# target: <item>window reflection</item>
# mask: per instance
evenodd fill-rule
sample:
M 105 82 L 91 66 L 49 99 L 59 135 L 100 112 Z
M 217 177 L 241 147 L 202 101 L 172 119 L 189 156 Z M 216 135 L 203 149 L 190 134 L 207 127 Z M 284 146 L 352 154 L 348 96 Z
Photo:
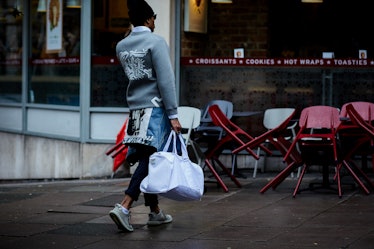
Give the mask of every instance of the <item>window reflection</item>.
M 31 4 L 31 46 L 30 71 L 30 77 L 28 102 L 35 103 L 78 106 L 79 104 L 79 81 L 80 69 L 79 65 L 80 57 L 80 17 L 81 13 L 80 8 L 68 8 L 66 0 L 34 0 Z
M 122 67 L 120 66 L 116 57 L 115 49 L 116 45 L 125 35 L 128 31 L 130 26 L 127 11 L 126 1 L 106 0 L 93 0 L 93 27 L 92 60 L 91 83 L 91 106 L 96 107 L 126 107 L 127 105 L 125 96 L 127 85 Z
M 0 103 L 14 103 L 21 102 L 21 96 L 22 88 L 21 78 L 22 69 L 21 71 L 22 45 L 22 5 L 18 4 L 21 1 L 10 0 L 6 1 L 0 1 Z

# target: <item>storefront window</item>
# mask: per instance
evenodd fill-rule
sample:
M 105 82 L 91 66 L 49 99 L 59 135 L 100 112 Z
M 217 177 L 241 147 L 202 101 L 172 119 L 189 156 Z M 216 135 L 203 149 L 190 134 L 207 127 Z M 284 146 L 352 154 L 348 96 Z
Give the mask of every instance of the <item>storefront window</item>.
M 108 0 L 95 0 L 93 3 L 93 32 L 92 55 L 91 86 L 91 107 L 126 107 L 127 105 L 125 97 L 126 89 L 128 84 L 125 79 L 123 70 L 116 57 L 115 49 L 116 45 L 125 35 L 128 31 L 129 23 L 127 12 L 126 1 Z
M 80 22 L 81 10 L 79 5 L 70 5 L 74 1 L 58 0 L 33 0 L 30 7 L 31 11 L 31 39 L 30 66 L 29 70 L 30 74 L 30 79 L 28 91 L 28 103 L 34 103 L 64 105 L 79 106 L 80 47 Z
M 21 68 L 22 50 L 22 5 L 18 2 L 22 1 L 10 0 L 5 1 L 0 1 L 0 103 L 21 103 L 22 83 L 22 72 Z
M 271 57 L 281 57 L 296 58 L 300 57 L 321 58 L 323 52 L 334 52 L 334 58 L 359 58 L 359 50 L 367 50 L 370 59 L 374 50 L 374 38 L 369 31 L 374 23 L 373 19 L 371 15 L 372 9 L 370 5 L 370 1 L 362 0 L 358 0 L 353 2 L 348 0 L 330 1 L 323 1 L 323 3 L 302 3 L 301 1 L 287 0 L 270 0 L 269 3 L 269 53 Z

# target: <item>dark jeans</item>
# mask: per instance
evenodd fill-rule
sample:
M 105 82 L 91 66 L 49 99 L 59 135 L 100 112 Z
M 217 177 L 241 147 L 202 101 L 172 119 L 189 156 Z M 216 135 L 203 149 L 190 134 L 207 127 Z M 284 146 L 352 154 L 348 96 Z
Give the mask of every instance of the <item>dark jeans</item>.
M 127 190 L 124 193 L 132 197 L 134 201 L 137 201 L 141 192 L 140 190 L 140 186 L 141 182 L 148 174 L 148 169 L 150 152 L 148 153 L 144 153 L 144 157 L 143 155 L 140 159 L 139 157 L 139 163 L 132 177 Z M 158 205 L 158 196 L 154 194 L 150 194 L 144 193 L 145 205 L 146 206 L 154 207 Z

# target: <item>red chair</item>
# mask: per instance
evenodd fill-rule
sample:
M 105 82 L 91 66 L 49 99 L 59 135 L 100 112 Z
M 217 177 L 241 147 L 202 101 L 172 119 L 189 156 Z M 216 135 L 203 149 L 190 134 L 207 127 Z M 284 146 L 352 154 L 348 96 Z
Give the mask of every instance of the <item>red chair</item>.
M 128 146 L 122 143 L 125 136 L 125 133 L 127 125 L 128 119 L 126 119 L 123 125 L 117 135 L 116 140 L 116 144 L 107 150 L 106 153 L 107 156 L 111 155 L 113 159 L 113 167 L 112 169 L 113 175 L 121 165 L 125 163 L 128 150 Z
M 374 120 L 374 103 L 362 101 L 358 101 L 356 102 L 349 102 L 344 104 L 341 109 L 340 114 L 341 117 L 346 118 L 348 117 L 348 113 L 347 106 L 350 105 L 352 106 L 357 113 L 359 113 L 363 120 L 370 121 Z
M 304 175 L 307 169 L 312 165 L 323 165 L 323 175 L 322 188 L 331 189 L 329 179 L 329 165 L 334 165 L 337 171 L 339 163 L 337 145 L 336 131 L 340 123 L 339 114 L 339 110 L 336 108 L 328 106 L 312 106 L 303 109 L 301 113 L 299 123 L 300 129 L 284 158 L 285 161 L 289 160 L 290 155 L 296 150 L 296 144 L 298 143 L 301 154 L 304 164 L 303 168 L 294 191 L 293 196 L 294 198 L 298 192 Z M 338 173 L 337 177 L 339 198 L 341 196 L 341 192 L 340 177 Z
M 264 133 L 254 139 L 253 138 L 248 142 L 243 144 L 241 140 L 242 145 L 235 149 L 233 151 L 234 154 L 238 153 L 243 150 L 245 149 L 257 147 L 263 143 L 264 143 L 268 138 L 270 143 L 275 143 L 276 140 L 275 137 L 279 136 L 281 134 L 287 129 L 290 122 L 295 113 L 295 109 L 285 118 L 281 122 L 280 121 L 278 126 L 271 129 L 269 129 Z M 264 146 L 260 146 L 261 149 Z M 256 156 L 258 157 L 257 153 Z
M 353 104 L 346 105 L 346 109 L 349 116 L 352 122 L 353 123 L 358 127 L 363 130 L 368 137 L 372 140 L 374 139 L 374 125 L 373 127 L 372 122 L 374 119 L 374 103 L 369 103 L 367 106 L 367 111 L 368 115 L 367 116 L 363 115 L 355 108 Z M 370 113 L 371 114 L 373 115 L 371 117 Z
M 249 149 L 254 148 L 259 146 L 261 148 L 262 144 L 266 141 L 273 145 L 282 155 L 286 155 L 291 145 L 290 139 L 286 138 L 289 125 L 297 110 L 294 110 L 288 114 L 288 116 L 283 117 L 283 120 L 279 120 L 278 126 L 272 128 L 260 135 L 256 137 L 236 148 L 231 152 L 235 154 L 245 149 Z M 294 149 L 289 155 L 286 161 L 287 165 L 285 169 L 284 169 L 273 179 L 260 190 L 260 193 L 263 193 L 271 187 L 274 189 L 288 176 L 296 169 L 302 165 L 302 160 L 300 155 L 298 151 Z
M 289 152 L 289 148 L 292 146 L 291 142 L 283 137 L 283 135 L 279 135 L 281 136 L 277 136 L 273 137 L 276 139 L 270 139 L 271 143 L 275 146 L 277 150 L 281 152 L 282 155 L 287 155 L 285 154 L 289 153 L 285 161 L 285 163 L 288 165 L 279 173 L 268 183 L 260 190 L 260 193 L 264 193 L 266 191 L 271 187 L 274 189 L 282 182 L 291 174 L 297 169 L 303 165 L 304 164 L 301 155 L 297 149 L 295 149 L 290 152 Z
M 263 117 L 263 127 L 268 131 L 273 130 L 276 128 L 281 128 L 284 135 L 284 137 L 282 133 L 282 137 L 288 140 L 292 141 L 296 134 L 295 129 L 297 122 L 290 122 L 290 117 L 292 118 L 295 113 L 295 108 L 270 108 L 265 110 Z M 254 166 L 253 174 L 253 178 L 255 178 L 257 173 L 258 165 L 259 160 L 256 160 Z M 268 147 L 271 148 L 272 143 L 267 138 L 263 144 Z M 279 127 L 283 122 L 287 122 L 287 127 L 288 133 L 283 127 Z M 261 151 L 259 146 L 257 149 L 257 154 L 259 157 Z M 276 147 L 271 151 L 279 151 Z M 300 174 L 298 173 L 297 177 Z M 274 132 L 269 132 L 272 133 Z
M 340 129 L 340 134 L 345 140 L 349 140 L 350 136 L 352 138 L 351 140 L 357 139 L 357 137 L 367 135 L 362 132 L 361 128 L 359 128 L 357 124 L 355 124 L 351 121 L 347 109 L 347 105 L 351 105 L 352 107 L 362 119 L 363 120 L 368 123 L 372 123 L 374 120 L 374 103 L 370 102 L 358 101 L 356 102 L 350 102 L 343 105 L 341 111 L 340 115 L 342 120 L 343 120 L 342 125 Z M 367 170 L 367 157 L 368 153 L 366 151 L 362 151 L 362 153 L 358 150 L 355 152 L 362 155 L 362 169 Z M 373 154 L 372 156 L 372 161 L 374 164 Z M 373 170 L 374 172 L 374 167 Z
M 345 167 L 353 177 L 359 186 L 364 190 L 367 195 L 369 191 L 359 177 L 363 178 L 367 184 L 369 184 L 371 188 L 374 188 L 374 184 L 360 167 L 357 166 L 353 159 L 354 155 L 361 154 L 371 155 L 372 159 L 372 165 L 374 165 L 374 127 L 372 124 L 372 117 L 370 114 L 374 108 L 374 104 L 361 102 L 357 110 L 352 103 L 345 105 L 344 109 L 349 118 L 349 121 L 343 121 L 339 130 L 339 134 L 342 141 L 342 147 L 344 151 L 343 157 L 341 165 Z
M 226 193 L 228 189 L 214 168 L 213 163 L 216 162 L 221 168 L 231 179 L 238 187 L 242 187 L 240 183 L 236 178 L 219 159 L 220 154 L 224 149 L 231 148 L 237 146 L 244 145 L 248 141 L 255 139 L 247 133 L 229 119 L 221 110 L 218 105 L 211 105 L 208 110 L 211 117 L 213 123 L 217 126 L 222 128 L 224 132 L 222 137 L 217 142 L 214 147 L 209 148 L 205 153 L 205 163 L 211 171 L 216 179 Z M 253 147 L 246 147 L 245 150 L 256 159 L 258 160 L 259 158 L 256 153 L 252 149 L 256 147 L 262 143 L 258 143 Z M 263 150 L 271 155 L 271 151 L 262 145 L 260 145 Z

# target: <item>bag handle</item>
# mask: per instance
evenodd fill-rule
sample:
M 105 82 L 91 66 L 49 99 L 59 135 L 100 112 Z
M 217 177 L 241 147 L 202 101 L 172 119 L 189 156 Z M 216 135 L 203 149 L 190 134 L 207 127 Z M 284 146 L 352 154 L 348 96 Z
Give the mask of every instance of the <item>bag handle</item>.
M 187 150 L 186 145 L 184 141 L 183 137 L 181 133 L 180 134 L 179 132 L 178 137 L 180 141 L 181 147 L 182 157 L 185 159 L 189 159 Z
M 187 149 L 185 144 L 183 140 L 183 137 L 181 133 L 177 134 L 176 133 L 174 130 L 172 130 L 169 135 L 168 139 L 163 149 L 163 152 L 167 152 L 170 146 L 172 138 L 173 140 L 173 144 L 172 153 L 173 153 L 177 154 L 176 141 L 177 136 L 180 142 L 180 143 L 182 155 L 183 158 L 185 158 L 189 159 Z
M 168 138 L 162 151 L 164 152 L 168 152 L 169 146 L 170 148 L 171 141 L 173 137 L 173 131 L 174 133 L 173 129 L 170 133 Z

